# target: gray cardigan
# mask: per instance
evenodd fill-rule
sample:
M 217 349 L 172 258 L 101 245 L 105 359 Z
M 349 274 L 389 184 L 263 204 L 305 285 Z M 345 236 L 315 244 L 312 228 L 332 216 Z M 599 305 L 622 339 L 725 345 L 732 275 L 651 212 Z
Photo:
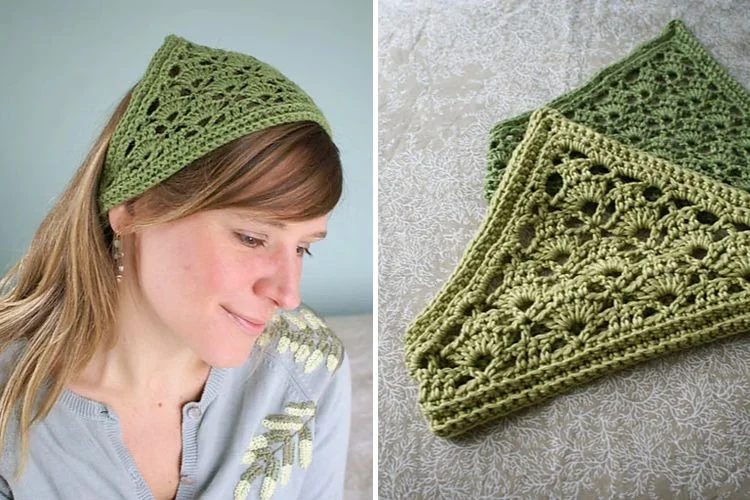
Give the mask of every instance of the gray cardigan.
M 261 337 L 244 365 L 236 368 L 212 368 L 199 401 L 183 405 L 181 477 L 176 499 L 247 499 L 263 498 L 286 499 L 339 499 L 342 495 L 350 421 L 351 386 L 349 364 L 340 341 L 310 309 L 303 306 L 295 311 L 281 313 Z M 65 500 L 108 499 L 149 500 L 153 497 L 122 440 L 117 416 L 108 405 L 86 398 L 66 389 L 45 419 L 31 426 L 29 462 L 19 482 L 13 476 L 18 455 L 17 422 L 12 422 L 0 462 L 0 497 L 21 500 L 56 499 Z M 0 373 L 4 384 L 9 369 L 24 345 L 19 341 L 0 355 Z

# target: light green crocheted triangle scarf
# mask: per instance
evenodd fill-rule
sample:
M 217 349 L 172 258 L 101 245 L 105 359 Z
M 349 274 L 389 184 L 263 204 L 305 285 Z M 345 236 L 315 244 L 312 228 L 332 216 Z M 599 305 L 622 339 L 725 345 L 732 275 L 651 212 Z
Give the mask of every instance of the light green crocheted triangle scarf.
M 750 194 L 615 141 L 571 121 L 550 108 L 532 114 L 526 136 L 515 151 L 483 223 L 448 282 L 406 332 L 407 367 L 420 384 L 420 404 L 432 430 L 440 436 L 452 436 L 593 379 L 653 357 L 750 330 Z
M 627 57 L 601 71 L 583 86 L 563 95 L 546 105 L 563 113 L 566 117 L 626 144 L 635 147 L 750 192 L 750 115 L 750 95 L 708 52 L 679 20 L 673 20 L 659 37 L 637 48 Z M 512 153 L 524 135 L 531 112 L 496 124 L 490 132 L 485 189 L 485 197 L 489 200 L 499 184 Z

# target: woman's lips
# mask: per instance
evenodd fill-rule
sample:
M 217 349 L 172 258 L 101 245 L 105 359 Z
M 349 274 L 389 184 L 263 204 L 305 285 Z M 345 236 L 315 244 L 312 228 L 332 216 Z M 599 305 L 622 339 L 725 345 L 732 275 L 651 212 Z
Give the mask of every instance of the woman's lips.
M 262 333 L 265 327 L 265 322 L 259 322 L 251 320 L 239 315 L 234 313 L 228 309 L 224 308 L 225 310 L 236 323 L 242 328 L 249 333 L 255 335 Z

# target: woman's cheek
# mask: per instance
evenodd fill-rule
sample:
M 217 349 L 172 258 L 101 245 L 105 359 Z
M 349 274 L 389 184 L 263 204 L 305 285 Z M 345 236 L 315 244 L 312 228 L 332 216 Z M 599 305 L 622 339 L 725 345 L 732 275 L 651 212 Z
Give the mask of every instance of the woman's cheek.
M 247 259 L 236 256 L 227 255 L 217 260 L 212 275 L 209 279 L 211 288 L 215 290 L 232 292 L 236 290 L 240 291 L 245 290 L 250 290 L 252 279 L 252 266 Z

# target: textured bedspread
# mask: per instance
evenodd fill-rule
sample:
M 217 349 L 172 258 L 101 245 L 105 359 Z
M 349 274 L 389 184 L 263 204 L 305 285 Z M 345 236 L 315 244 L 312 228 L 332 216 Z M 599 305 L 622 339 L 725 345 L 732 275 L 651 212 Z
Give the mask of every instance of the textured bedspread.
M 471 1 L 465 2 L 381 0 L 379 4 L 379 423 L 379 498 L 750 498 L 750 334 L 670 355 L 626 370 L 514 414 L 458 440 L 441 439 L 430 432 L 418 406 L 418 388 L 405 369 L 403 342 L 405 329 L 447 279 L 480 224 L 487 205 L 483 197 L 488 132 L 495 123 L 537 107 L 584 83 L 598 70 L 626 56 L 637 44 L 656 37 L 672 18 L 680 18 L 711 53 L 744 87 L 750 87 L 750 5 L 746 2 L 677 2 Z

